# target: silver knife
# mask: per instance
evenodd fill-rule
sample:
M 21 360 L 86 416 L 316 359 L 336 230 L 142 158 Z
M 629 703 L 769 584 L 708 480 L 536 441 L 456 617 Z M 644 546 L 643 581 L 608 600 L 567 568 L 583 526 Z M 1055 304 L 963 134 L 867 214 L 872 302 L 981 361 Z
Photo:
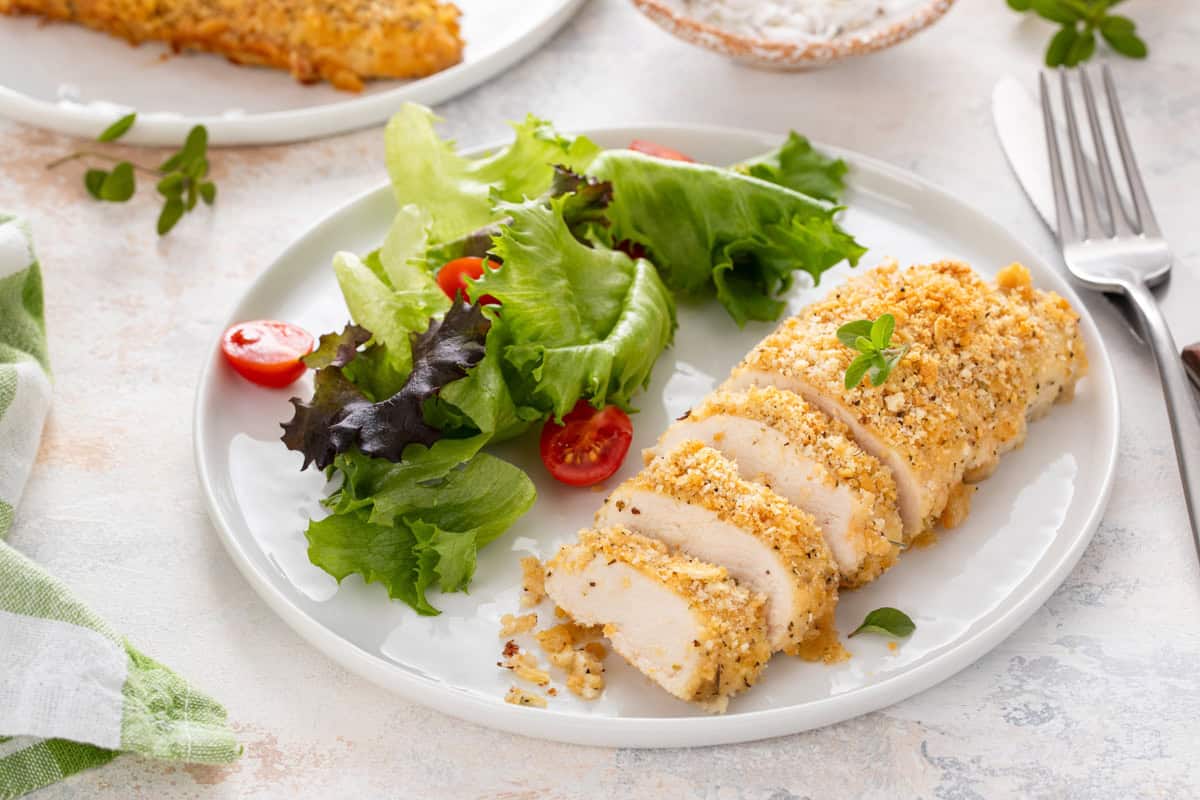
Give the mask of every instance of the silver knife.
M 1053 236 L 1057 229 L 1045 135 L 1040 107 L 1021 83 L 1009 75 L 997 81 L 992 94 L 992 108 L 994 125 L 1005 156 L 1027 197 Z M 1141 342 L 1141 336 L 1135 316 L 1127 301 L 1121 295 L 1104 295 L 1119 311 L 1133 335 Z M 1096 175 L 1094 161 L 1085 154 L 1088 170 Z

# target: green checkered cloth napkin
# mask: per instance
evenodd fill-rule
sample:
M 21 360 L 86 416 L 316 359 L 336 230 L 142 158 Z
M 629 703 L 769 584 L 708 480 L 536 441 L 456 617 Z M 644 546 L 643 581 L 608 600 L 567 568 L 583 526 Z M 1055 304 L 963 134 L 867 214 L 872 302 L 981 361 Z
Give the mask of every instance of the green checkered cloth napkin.
M 167 668 L 140 653 L 71 595 L 63 585 L 3 541 L 13 521 L 13 512 L 34 460 L 50 398 L 40 272 L 27 226 L 15 218 L 0 213 L 0 800 L 16 797 L 131 752 L 155 758 L 198 763 L 228 763 L 242 752 L 227 724 L 225 709 Z

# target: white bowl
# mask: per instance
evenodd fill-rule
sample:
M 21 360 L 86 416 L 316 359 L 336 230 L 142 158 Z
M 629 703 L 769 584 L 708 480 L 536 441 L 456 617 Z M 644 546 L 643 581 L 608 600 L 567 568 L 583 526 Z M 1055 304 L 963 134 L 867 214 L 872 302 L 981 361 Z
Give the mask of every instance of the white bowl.
M 771 39 L 739 34 L 692 18 L 677 10 L 669 0 L 633 0 L 633 4 L 650 19 L 677 38 L 754 66 L 772 69 L 795 71 L 817 68 L 848 57 L 863 55 L 887 48 L 905 40 L 937 21 L 949 10 L 955 0 L 920 0 L 901 10 L 889 11 L 864 27 L 853 29 L 833 38 Z

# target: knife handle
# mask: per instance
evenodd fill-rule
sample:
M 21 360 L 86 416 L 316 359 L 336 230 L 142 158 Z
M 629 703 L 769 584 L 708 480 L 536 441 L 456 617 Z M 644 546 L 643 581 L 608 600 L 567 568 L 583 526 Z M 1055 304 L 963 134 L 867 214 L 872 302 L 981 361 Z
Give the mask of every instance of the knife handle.
M 1185 346 L 1182 352 L 1182 360 L 1186 371 L 1191 381 L 1196 388 L 1200 390 L 1200 342 Z

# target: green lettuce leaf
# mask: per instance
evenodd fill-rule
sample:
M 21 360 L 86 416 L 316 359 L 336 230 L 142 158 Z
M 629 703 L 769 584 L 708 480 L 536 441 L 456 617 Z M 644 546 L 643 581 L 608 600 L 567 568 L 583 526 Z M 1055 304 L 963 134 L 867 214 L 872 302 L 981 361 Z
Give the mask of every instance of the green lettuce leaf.
M 404 375 L 411 367 L 412 353 L 409 339 L 413 333 L 425 330 L 431 317 L 441 315 L 451 304 L 428 272 L 416 272 L 401 289 L 394 288 L 376 270 L 383 260 L 370 256 L 366 261 L 351 253 L 339 251 L 334 258 L 334 270 L 346 304 L 355 323 L 371 331 L 376 342 L 386 347 L 395 371 Z
M 591 247 L 577 240 L 562 216 L 571 195 L 551 200 L 501 206 L 512 220 L 494 242 L 493 251 L 502 261 L 500 269 L 488 270 L 470 286 L 473 296 L 490 294 L 502 303 L 493 326 L 506 337 L 502 369 L 519 404 L 562 417 L 583 397 L 598 407 L 610 402 L 629 409 L 632 394 L 647 383 L 655 360 L 672 339 L 676 319 L 673 300 L 652 264 L 606 248 Z
M 545 414 L 537 408 L 521 405 L 514 399 L 503 371 L 504 353 L 511 341 L 504 326 L 494 321 L 486 341 L 486 352 L 483 359 L 464 379 L 448 384 L 432 402 L 426 405 L 426 419 L 449 436 L 469 436 L 478 433 L 486 434 L 493 441 L 504 441 L 524 433 L 534 423 L 543 419 Z
M 780 296 L 792 286 L 796 270 L 807 272 L 816 283 L 821 274 L 844 259 L 855 265 L 865 250 L 833 220 L 838 207 L 772 183 L 732 171 L 706 165 L 664 160 L 625 150 L 606 151 L 594 161 L 589 173 L 613 184 L 614 198 L 607 211 L 612 224 L 607 236 L 610 242 L 630 241 L 643 246 L 671 289 L 693 295 L 713 293 L 741 326 L 749 319 L 766 320 L 776 319 L 785 306 Z
M 844 177 L 849 168 L 843 160 L 828 157 L 813 148 L 808 139 L 792 131 L 781 147 L 757 158 L 744 162 L 732 168 L 737 171 L 799 192 L 817 198 L 837 203 L 845 188 Z
M 400 599 L 424 615 L 440 613 L 428 600 L 426 592 L 435 586 L 443 592 L 464 591 L 474 573 L 477 551 L 509 528 L 534 503 L 535 491 L 529 477 L 513 465 L 486 454 L 474 453 L 483 442 L 479 440 L 441 440 L 430 449 L 413 446 L 413 455 L 397 465 L 354 452 L 337 457 L 337 466 L 346 476 L 342 487 L 331 499 L 334 513 L 324 519 L 310 522 L 307 532 L 310 560 L 340 581 L 352 574 L 383 584 L 392 598 Z
M 390 121 L 385 132 L 386 161 L 398 207 L 415 204 L 431 219 L 429 231 L 431 243 L 436 244 L 456 240 L 495 221 L 493 197 L 515 202 L 540 195 L 548 189 L 553 178 L 553 165 L 561 164 L 582 172 L 599 152 L 599 148 L 584 137 L 567 137 L 556 133 L 549 123 L 532 116 L 515 126 L 514 143 L 483 158 L 470 159 L 459 155 L 452 142 L 440 138 L 433 127 L 437 119 L 429 109 L 407 102 Z

